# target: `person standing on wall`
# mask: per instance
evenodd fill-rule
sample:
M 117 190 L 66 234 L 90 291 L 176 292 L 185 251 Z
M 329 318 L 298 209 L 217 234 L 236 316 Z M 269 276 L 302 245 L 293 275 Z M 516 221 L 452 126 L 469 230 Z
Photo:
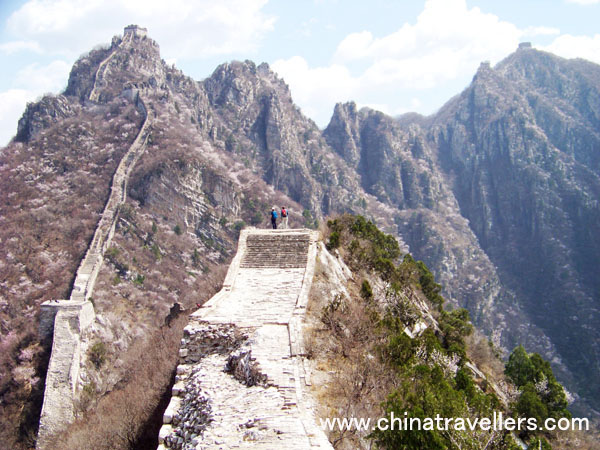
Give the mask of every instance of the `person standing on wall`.
M 271 219 L 272 227 L 273 229 L 277 229 L 277 218 L 278 216 L 275 207 L 273 207 L 271 211 Z
M 287 229 L 288 227 L 288 212 L 285 207 L 286 206 L 282 206 L 281 209 L 281 224 L 282 228 Z

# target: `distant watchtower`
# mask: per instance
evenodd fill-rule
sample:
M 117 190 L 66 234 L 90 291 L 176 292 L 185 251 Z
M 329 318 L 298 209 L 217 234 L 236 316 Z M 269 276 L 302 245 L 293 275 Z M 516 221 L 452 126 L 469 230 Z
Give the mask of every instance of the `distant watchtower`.
M 147 36 L 147 29 L 141 27 L 137 25 L 128 25 L 128 26 L 124 28 L 124 36 L 129 34 L 133 35 L 133 37 L 143 38 Z
M 532 46 L 531 42 L 521 42 L 518 47 L 518 50 L 528 49 L 532 48 Z

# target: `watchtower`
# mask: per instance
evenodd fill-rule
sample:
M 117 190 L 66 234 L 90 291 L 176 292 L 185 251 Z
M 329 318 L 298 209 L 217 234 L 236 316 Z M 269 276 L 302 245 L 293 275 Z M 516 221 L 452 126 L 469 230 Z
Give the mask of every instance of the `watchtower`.
M 124 36 L 129 34 L 133 35 L 133 37 L 143 38 L 147 36 L 147 29 L 139 26 L 131 24 L 124 28 Z

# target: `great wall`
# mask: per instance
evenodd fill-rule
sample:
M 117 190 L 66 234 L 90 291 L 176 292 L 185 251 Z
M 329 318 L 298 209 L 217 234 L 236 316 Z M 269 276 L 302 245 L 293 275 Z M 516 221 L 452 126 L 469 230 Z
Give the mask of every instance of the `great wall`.
M 317 258 L 330 257 L 316 232 L 304 229 L 274 230 L 245 229 L 241 231 L 236 255 L 229 268 L 222 289 L 190 316 L 181 344 L 172 396 L 163 416 L 163 423 L 158 436 L 158 450 L 177 449 L 235 448 L 250 447 L 261 449 L 333 449 L 325 433 L 317 424 L 316 407 L 311 391 L 312 382 L 302 335 L 306 310 Z M 85 332 L 96 318 L 91 300 L 96 279 L 115 232 L 120 207 L 126 200 L 128 178 L 145 149 L 152 128 L 154 112 L 143 100 L 143 90 L 132 89 L 123 94 L 133 100 L 144 115 L 144 121 L 135 139 L 121 160 L 113 176 L 109 196 L 86 254 L 78 268 L 70 299 L 43 302 L 40 312 L 40 336 L 43 343 L 52 345 L 46 380 L 36 448 L 42 450 L 49 448 L 52 439 L 74 421 L 76 403 L 81 385 L 81 370 L 87 358 Z M 145 29 L 132 26 L 126 28 L 122 41 L 99 65 L 89 97 L 89 101 L 98 102 L 106 69 L 118 48 L 135 37 L 145 37 Z M 412 339 L 429 326 L 438 327 L 424 303 L 418 306 L 426 319 L 403 331 Z M 467 363 L 475 376 L 485 380 L 485 375 L 473 364 Z M 490 382 L 501 403 L 508 404 L 503 392 Z M 322 265 L 335 267 L 335 261 L 324 261 Z M 351 275 L 338 277 L 345 280 Z
M 134 95 L 138 109 L 144 113 L 144 121 L 135 139 L 121 160 L 113 176 L 109 198 L 106 203 L 90 245 L 77 271 L 72 291 L 68 300 L 52 300 L 44 302 L 40 309 L 40 339 L 43 344 L 52 346 L 46 378 L 43 404 L 41 414 L 36 449 L 43 449 L 47 447 L 50 438 L 74 420 L 74 407 L 80 383 L 80 369 L 85 361 L 85 352 L 82 343 L 82 334 L 94 320 L 95 316 L 93 304 L 90 300 L 98 273 L 102 265 L 104 252 L 109 248 L 117 223 L 119 206 L 126 201 L 127 181 L 134 166 L 144 152 L 153 123 L 153 112 L 147 107 L 139 91 Z M 96 78 L 114 54 L 114 50 L 100 65 Z M 90 94 L 90 100 L 97 99 L 96 82 Z M 131 38 L 130 33 L 125 33 L 123 40 Z
M 317 233 L 307 230 L 242 230 L 237 253 L 230 267 L 221 291 L 190 317 L 190 322 L 185 329 L 172 399 L 164 415 L 165 425 L 160 429 L 159 448 L 196 448 L 201 432 L 194 433 L 206 412 L 201 405 L 210 403 L 210 425 L 204 433 L 200 447 L 233 448 L 245 442 L 254 447 L 268 449 L 286 447 L 291 449 L 332 448 L 322 430 L 317 426 L 312 401 L 308 391 L 311 376 L 304 366 L 304 349 L 301 329 L 314 269 Z M 54 437 L 75 420 L 75 406 L 81 386 L 81 371 L 86 359 L 85 332 L 96 318 L 91 299 L 96 279 L 102 265 L 104 252 L 109 248 L 117 225 L 119 206 L 125 203 L 128 177 L 144 150 L 152 127 L 153 115 L 138 91 L 125 93 L 135 100 L 145 119 L 135 140 L 121 160 L 113 176 L 110 193 L 89 247 L 77 270 L 70 299 L 43 302 L 40 312 L 40 340 L 51 348 L 36 449 L 48 449 Z M 117 49 L 137 36 L 144 37 L 145 29 L 128 26 L 120 43 L 99 65 L 89 97 L 89 101 L 98 102 L 105 72 Z M 236 376 L 223 376 L 223 368 L 229 364 Z
M 159 433 L 159 449 L 239 448 L 249 446 L 260 449 L 288 449 L 333 448 L 316 422 L 315 409 L 309 390 L 311 383 L 310 371 L 305 365 L 302 327 L 315 266 L 318 233 L 307 230 L 250 230 L 241 231 L 237 253 L 229 269 L 222 289 L 190 317 L 190 323 L 185 327 L 172 399 L 163 416 L 164 424 Z

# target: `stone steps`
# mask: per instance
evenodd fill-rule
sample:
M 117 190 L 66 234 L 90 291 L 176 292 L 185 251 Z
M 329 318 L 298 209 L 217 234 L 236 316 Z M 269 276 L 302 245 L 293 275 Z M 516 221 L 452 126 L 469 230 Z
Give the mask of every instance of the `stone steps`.
M 308 235 L 299 233 L 289 234 L 280 233 L 271 236 L 263 234 L 251 235 L 247 237 L 245 252 L 241 262 L 240 267 L 245 268 L 298 268 L 305 267 L 307 263 L 308 251 L 310 240 Z
M 333 449 L 325 434 L 316 424 L 314 404 L 309 391 L 310 377 L 303 360 L 302 323 L 316 261 L 316 233 L 306 230 L 243 230 L 238 247 L 238 253 L 231 264 L 222 290 L 192 315 L 184 331 L 176 382 L 173 388 L 172 406 L 168 408 L 159 437 L 159 449 L 188 448 L 197 450 L 207 448 L 308 449 Z M 172 419 L 190 410 L 196 387 L 200 387 L 203 396 L 209 400 L 211 421 L 196 444 L 192 439 L 183 437 L 189 425 Z M 266 378 L 266 383 L 249 387 L 224 370 L 228 357 L 238 351 L 249 354 L 257 372 Z M 234 346 L 234 336 L 240 341 Z

